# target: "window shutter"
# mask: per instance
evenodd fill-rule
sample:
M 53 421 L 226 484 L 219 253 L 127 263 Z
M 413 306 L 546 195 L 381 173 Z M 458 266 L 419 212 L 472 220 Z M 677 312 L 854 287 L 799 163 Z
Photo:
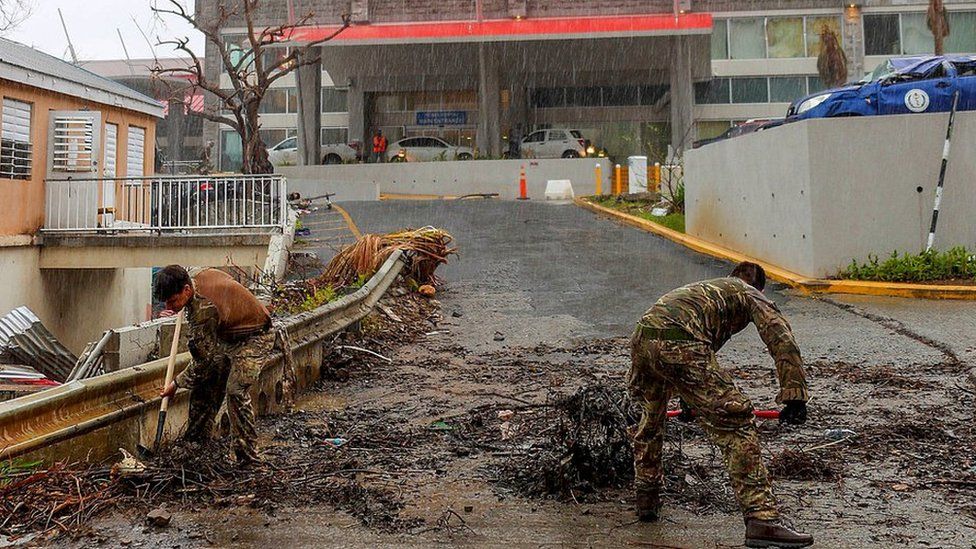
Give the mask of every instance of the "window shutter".
M 95 120 L 90 116 L 54 115 L 54 127 L 52 159 L 54 170 L 64 172 L 91 172 L 98 161 L 94 153 L 94 126 Z
M 4 98 L 2 105 L 2 129 L 0 129 L 0 177 L 18 179 L 29 179 L 31 172 L 32 163 L 31 120 L 32 108 L 31 104 L 11 99 Z
M 110 178 L 116 177 L 117 171 L 117 140 L 118 126 L 114 124 L 106 124 L 105 145 L 104 173 L 105 177 Z
M 126 161 L 127 159 L 126 172 L 127 177 L 144 177 L 145 129 L 133 126 L 129 126 L 127 144 Z

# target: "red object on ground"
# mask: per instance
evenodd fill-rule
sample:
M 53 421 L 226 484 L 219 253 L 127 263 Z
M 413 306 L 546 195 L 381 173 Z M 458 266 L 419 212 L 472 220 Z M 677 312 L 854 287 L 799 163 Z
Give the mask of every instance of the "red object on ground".
M 345 29 L 331 40 L 329 44 L 354 45 L 399 44 L 450 42 L 518 41 L 523 40 L 600 38 L 621 38 L 641 36 L 662 36 L 711 33 L 713 26 L 712 16 L 708 13 L 689 13 L 676 15 L 667 14 L 637 14 L 614 16 L 565 17 L 531 17 L 523 19 L 495 19 L 480 21 L 431 21 L 419 22 L 355 24 Z M 283 39 L 304 42 L 323 40 L 341 28 L 335 25 L 297 27 L 287 32 Z
M 520 171 L 519 190 L 519 200 L 528 200 L 527 191 L 527 186 L 525 168 L 523 164 Z
M 780 410 L 754 410 L 753 412 L 755 417 L 765 419 L 778 419 L 780 415 Z M 682 410 L 669 410 L 666 416 L 670 418 L 679 416 Z

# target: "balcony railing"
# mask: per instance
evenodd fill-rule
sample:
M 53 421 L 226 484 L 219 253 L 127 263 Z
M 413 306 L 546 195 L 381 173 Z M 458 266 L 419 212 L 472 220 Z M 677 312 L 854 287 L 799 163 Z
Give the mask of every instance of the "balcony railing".
M 197 176 L 162 176 L 142 178 L 74 178 L 46 180 L 46 216 L 43 232 L 165 232 L 169 231 L 249 229 L 253 230 L 282 229 L 287 220 L 286 181 L 281 175 L 263 175 Z

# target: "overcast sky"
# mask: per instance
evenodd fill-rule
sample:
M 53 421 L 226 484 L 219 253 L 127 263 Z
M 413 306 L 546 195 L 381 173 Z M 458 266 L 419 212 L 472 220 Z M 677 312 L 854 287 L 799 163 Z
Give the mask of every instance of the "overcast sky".
M 139 31 L 140 27 L 154 46 L 159 38 L 189 37 L 196 51 L 202 51 L 203 38 L 190 27 L 177 21 L 171 17 L 158 22 L 150 8 L 154 0 L 33 0 L 33 11 L 31 17 L 14 30 L 3 36 L 29 45 L 63 59 L 70 60 L 67 41 L 58 16 L 58 7 L 62 12 L 78 58 L 83 60 L 104 59 L 124 59 L 125 55 L 116 28 L 120 31 L 131 58 L 153 58 L 153 50 Z M 156 46 L 155 53 L 157 57 L 170 57 L 175 55 L 171 46 Z M 192 14 L 194 0 L 182 0 Z

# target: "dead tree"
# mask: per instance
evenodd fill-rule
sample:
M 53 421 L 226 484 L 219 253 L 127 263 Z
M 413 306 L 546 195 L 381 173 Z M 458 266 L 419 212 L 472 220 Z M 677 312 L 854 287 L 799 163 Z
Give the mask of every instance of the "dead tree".
M 337 30 L 321 39 L 300 45 L 288 44 L 287 53 L 268 63 L 263 54 L 271 50 L 283 48 L 295 29 L 305 25 L 314 18 L 314 13 L 310 12 L 301 17 L 293 18 L 286 24 L 258 27 L 254 20 L 261 0 L 221 0 L 216 7 L 216 13 L 212 18 L 192 13 L 178 0 L 168 0 L 161 6 L 157 0 L 151 8 L 156 15 L 181 19 L 203 34 L 207 43 L 212 45 L 218 53 L 222 71 L 228 75 L 232 89 L 221 89 L 219 79 L 212 80 L 207 77 L 200 57 L 189 46 L 189 38 L 183 38 L 159 41 L 159 45 L 170 45 L 190 58 L 189 66 L 174 68 L 154 67 L 153 74 L 157 77 L 171 76 L 190 80 L 190 92 L 201 89 L 219 99 L 216 108 L 212 105 L 192 114 L 234 129 L 242 141 L 242 172 L 249 174 L 273 172 L 266 148 L 259 134 L 259 110 L 261 103 L 272 84 L 300 67 L 316 63 L 320 60 L 315 48 L 333 38 L 349 26 L 349 15 L 342 16 L 342 22 Z M 242 21 L 248 33 L 242 46 L 232 50 L 219 31 L 229 22 Z M 185 88 L 177 97 L 176 101 L 182 101 L 186 94 Z
M 927 26 L 933 35 L 934 41 L 934 54 L 939 55 L 944 55 L 944 44 L 945 38 L 949 36 L 950 31 L 947 12 L 943 0 L 930 0 L 927 11 Z
M 31 16 L 34 6 L 34 0 L 0 0 L 0 35 L 15 28 Z

